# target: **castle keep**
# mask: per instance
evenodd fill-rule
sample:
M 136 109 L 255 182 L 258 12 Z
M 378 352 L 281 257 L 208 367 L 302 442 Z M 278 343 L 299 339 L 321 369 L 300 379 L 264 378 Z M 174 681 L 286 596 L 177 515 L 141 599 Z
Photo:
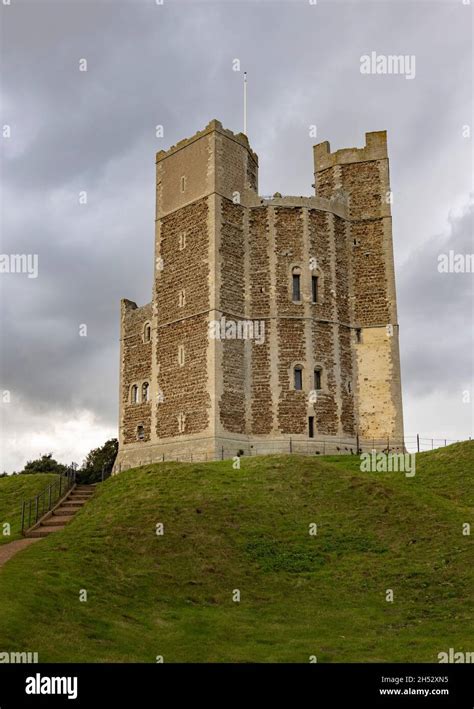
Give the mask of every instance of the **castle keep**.
M 366 147 L 331 151 L 327 142 L 314 146 L 315 196 L 262 198 L 258 194 L 258 160 L 245 135 L 226 131 L 218 121 L 212 121 L 205 129 L 156 156 L 156 208 L 155 273 L 151 303 L 141 307 L 126 299 L 121 304 L 119 452 L 114 471 L 164 459 L 197 460 L 294 450 L 315 453 L 344 440 L 343 451 L 357 440 L 400 441 L 403 431 L 396 297 L 393 259 L 388 156 L 385 132 L 366 133 Z

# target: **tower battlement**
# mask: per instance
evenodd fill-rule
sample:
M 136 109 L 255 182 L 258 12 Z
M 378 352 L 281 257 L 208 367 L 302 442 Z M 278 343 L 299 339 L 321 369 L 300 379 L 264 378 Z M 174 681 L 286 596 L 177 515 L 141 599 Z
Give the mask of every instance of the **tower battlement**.
M 176 144 L 165 151 L 161 150 L 156 153 L 156 162 L 163 160 L 167 157 L 190 145 L 197 140 L 214 132 L 217 132 L 240 144 L 248 150 L 254 161 L 258 164 L 258 157 L 251 148 L 247 136 L 242 133 L 235 133 L 223 127 L 220 121 L 214 119 L 209 122 L 205 128 L 197 132 L 189 138 L 183 139 Z
M 387 139 L 387 135 L 386 131 L 377 131 L 365 133 L 365 146 L 362 148 L 346 148 L 331 152 L 329 142 L 325 141 L 314 146 L 314 162 L 316 171 L 320 171 L 336 165 L 365 162 L 375 160 L 380 160 L 388 158 Z

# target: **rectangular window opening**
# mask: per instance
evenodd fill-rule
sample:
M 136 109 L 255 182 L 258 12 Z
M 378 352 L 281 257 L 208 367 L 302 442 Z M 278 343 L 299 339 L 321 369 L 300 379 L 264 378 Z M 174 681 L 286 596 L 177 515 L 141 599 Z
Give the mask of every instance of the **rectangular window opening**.
M 295 390 L 302 390 L 302 370 L 299 368 L 295 368 L 294 373 L 294 386 Z
M 321 388 L 321 371 L 317 369 L 317 370 L 314 371 L 314 389 L 316 390 L 320 390 Z
M 300 301 L 301 299 L 300 284 L 300 275 L 298 274 L 293 274 L 292 279 L 292 297 L 293 301 Z

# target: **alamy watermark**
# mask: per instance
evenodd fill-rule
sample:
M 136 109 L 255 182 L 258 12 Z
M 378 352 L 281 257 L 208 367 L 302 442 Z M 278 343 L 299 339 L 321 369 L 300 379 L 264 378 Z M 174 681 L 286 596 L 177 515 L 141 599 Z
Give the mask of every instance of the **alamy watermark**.
M 404 75 L 406 79 L 411 80 L 415 78 L 416 74 L 416 60 L 415 55 L 383 55 L 373 51 L 368 55 L 362 55 L 360 58 L 360 73 L 374 75 Z
M 265 321 L 261 320 L 240 320 L 236 321 L 228 319 L 224 316 L 219 320 L 211 320 L 208 325 L 209 338 L 213 339 L 230 340 L 236 339 L 249 340 L 253 340 L 259 345 L 265 341 Z
M 31 652 L 0 652 L 0 664 L 29 664 L 38 663 L 38 652 Z
M 404 472 L 406 477 L 414 477 L 416 470 L 416 454 L 404 453 L 393 453 L 377 452 L 373 450 L 369 453 L 362 453 L 360 456 L 360 468 L 361 472 Z
M 4 273 L 26 274 L 28 278 L 38 278 L 38 254 L 0 254 L 0 274 L 6 274 Z
M 442 652 L 438 653 L 438 663 L 469 663 L 474 664 L 474 652 L 464 652 L 460 651 L 456 652 L 453 648 L 449 648 L 449 652 Z
M 447 253 L 438 254 L 438 273 L 474 273 L 474 254 L 469 254 L 455 253 L 452 249 Z

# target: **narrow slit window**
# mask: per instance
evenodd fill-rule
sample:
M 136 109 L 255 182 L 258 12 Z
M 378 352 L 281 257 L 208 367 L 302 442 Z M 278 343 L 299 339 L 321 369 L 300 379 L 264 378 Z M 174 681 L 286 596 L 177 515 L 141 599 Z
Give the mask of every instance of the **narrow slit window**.
M 137 385 L 133 385 L 131 388 L 131 403 L 134 404 L 138 402 L 138 387 Z
M 297 390 L 302 390 L 302 368 L 298 366 L 294 368 L 294 389 Z
M 316 276 L 312 276 L 312 300 L 313 304 L 318 302 L 318 277 Z
M 308 416 L 308 432 L 309 438 L 314 438 L 314 416 L 310 416 L 309 418 Z
M 299 273 L 292 273 L 292 299 L 295 303 L 301 300 L 301 284 L 300 282 L 301 278 Z
M 144 382 L 142 385 L 142 402 L 148 402 L 149 400 L 149 386 L 148 382 Z
M 137 440 L 141 440 L 140 441 L 144 440 L 145 436 L 144 426 L 143 425 L 139 425 L 138 427 L 137 425 Z
M 144 339 L 145 343 L 146 343 L 150 342 L 151 338 L 151 328 L 150 324 L 147 323 L 145 326 L 144 331 Z
M 319 390 L 321 390 L 321 368 L 320 370 L 319 368 L 314 370 L 314 389 L 318 391 Z
M 187 177 L 183 176 L 181 178 L 181 192 L 184 193 L 186 188 L 186 178 Z

